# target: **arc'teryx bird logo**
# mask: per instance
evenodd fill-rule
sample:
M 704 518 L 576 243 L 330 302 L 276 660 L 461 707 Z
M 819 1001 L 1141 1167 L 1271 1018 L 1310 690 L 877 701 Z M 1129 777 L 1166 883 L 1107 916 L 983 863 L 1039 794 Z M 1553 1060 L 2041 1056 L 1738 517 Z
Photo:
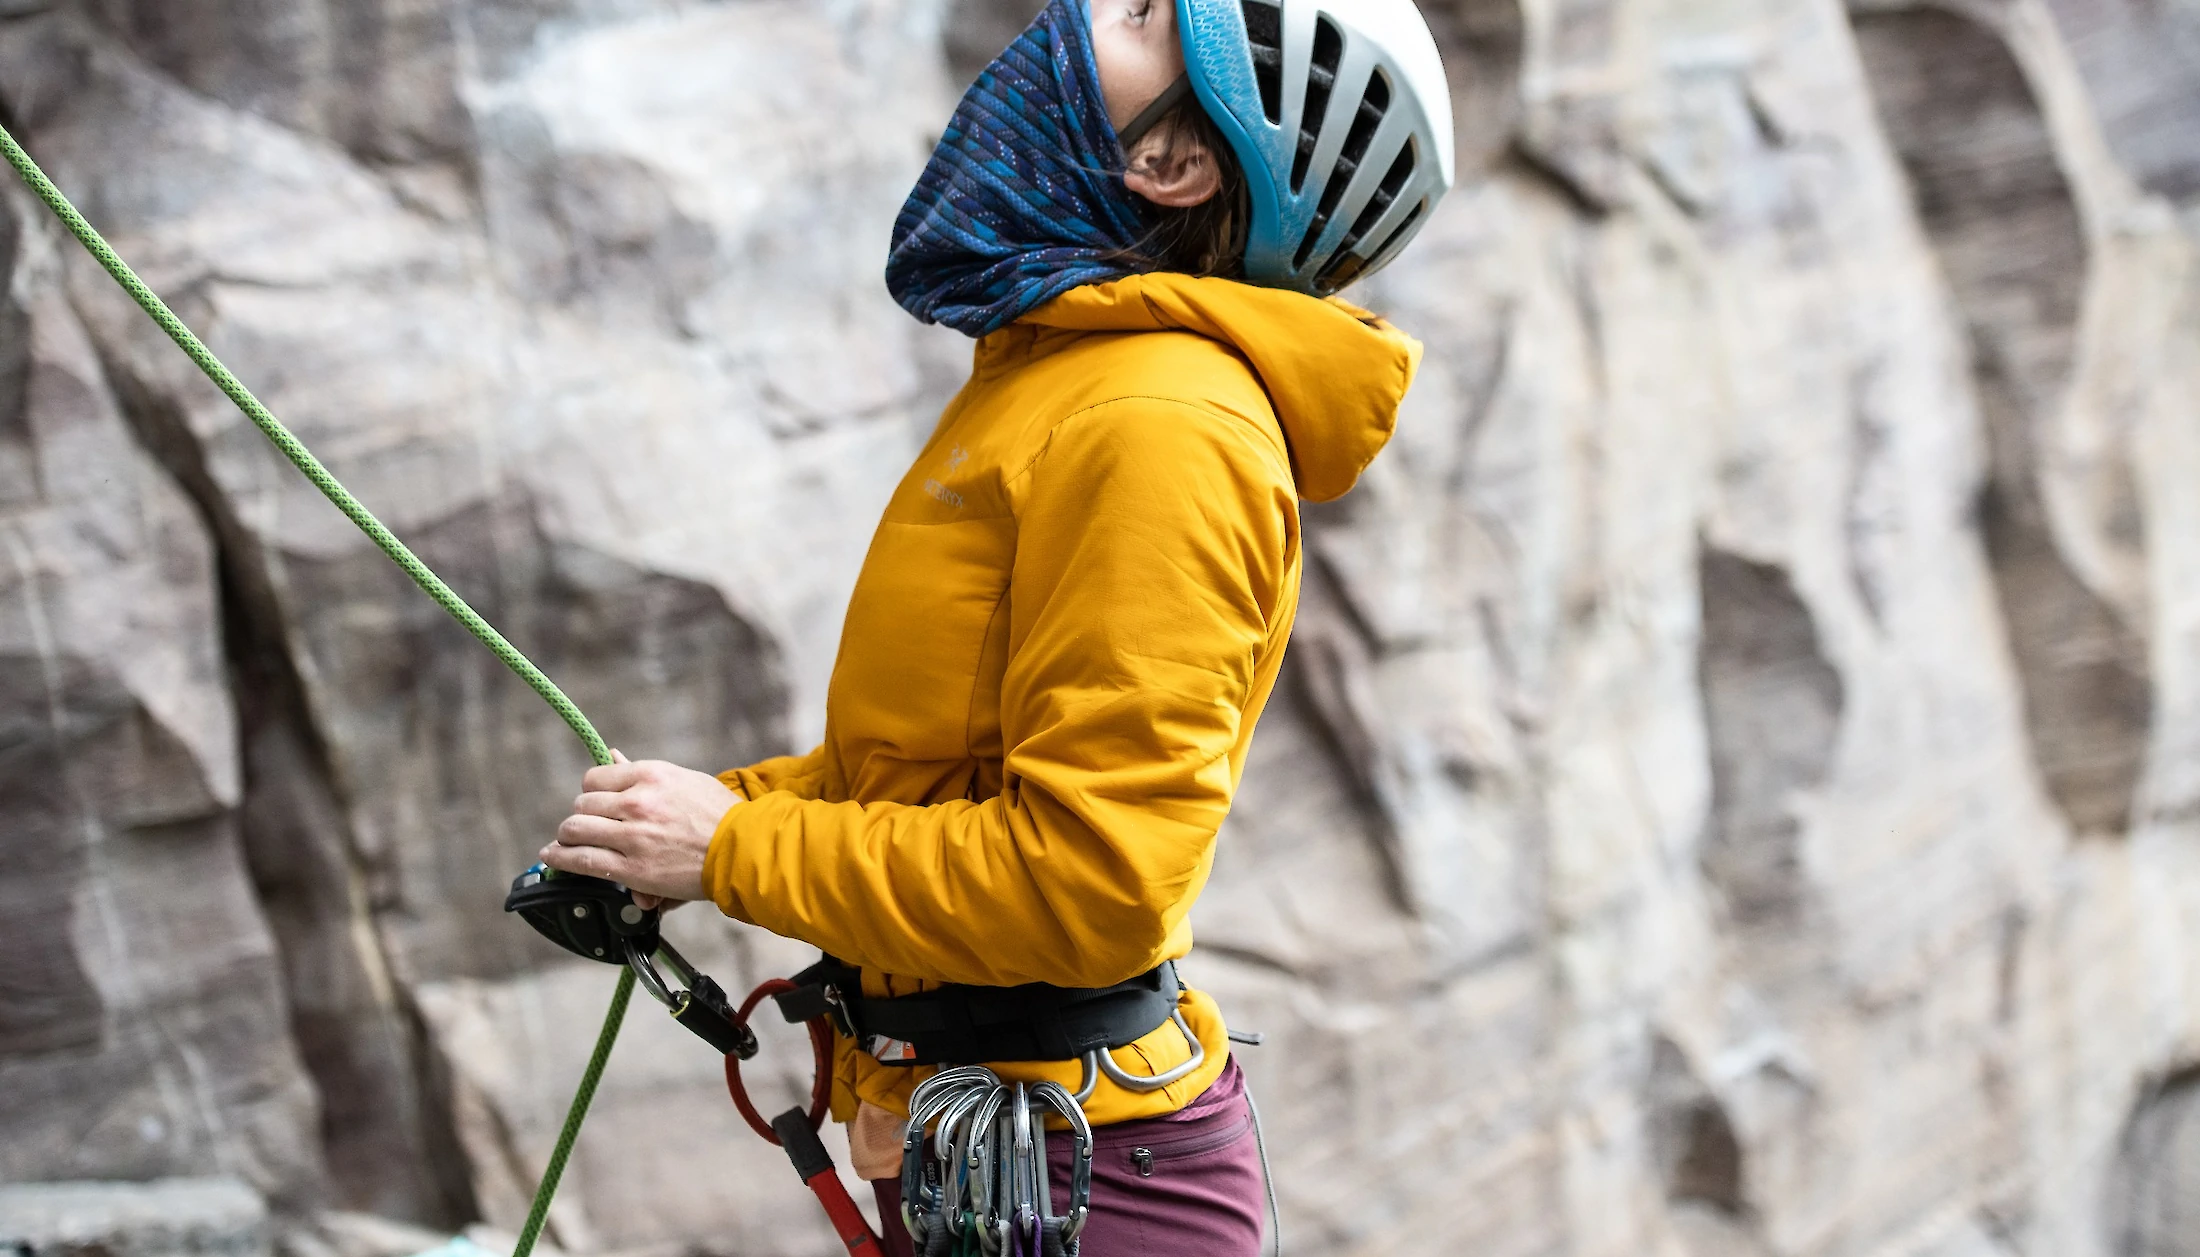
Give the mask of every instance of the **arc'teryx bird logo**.
M 924 490 L 935 499 L 958 509 L 965 505 L 962 494 L 947 488 L 937 477 L 925 481 Z M 952 447 L 942 474 L 951 475 L 969 460 L 970 454 L 962 447 L 958 445 Z

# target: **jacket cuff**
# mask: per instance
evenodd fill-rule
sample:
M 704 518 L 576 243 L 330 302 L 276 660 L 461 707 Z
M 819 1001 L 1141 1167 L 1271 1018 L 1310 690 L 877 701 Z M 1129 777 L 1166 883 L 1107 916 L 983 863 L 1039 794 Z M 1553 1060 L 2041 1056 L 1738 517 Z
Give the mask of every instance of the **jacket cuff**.
M 750 792 L 739 780 L 726 783 L 750 800 L 729 809 L 720 819 L 706 854 L 703 875 L 705 891 L 725 915 L 750 924 L 758 924 L 746 901 L 760 864 L 769 868 L 778 825 L 787 804 L 795 802 L 789 795 L 775 791 Z M 724 777 L 746 776 L 746 770 L 736 770 Z
M 754 924 L 742 907 L 740 899 L 733 891 L 736 840 L 734 820 L 737 815 L 755 805 L 745 801 L 728 809 L 717 825 L 706 853 L 703 875 L 704 890 L 725 915 Z M 720 775 L 720 780 L 747 799 L 752 797 L 737 779 L 740 774 L 738 770 Z

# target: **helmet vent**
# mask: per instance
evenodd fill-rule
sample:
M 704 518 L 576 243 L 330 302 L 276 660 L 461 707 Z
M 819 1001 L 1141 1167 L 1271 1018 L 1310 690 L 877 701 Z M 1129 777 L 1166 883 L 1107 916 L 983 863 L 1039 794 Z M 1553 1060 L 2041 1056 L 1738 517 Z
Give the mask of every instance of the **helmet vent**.
M 1387 75 L 1379 68 L 1371 75 L 1337 160 L 1324 185 L 1316 211 L 1294 259 L 1294 268 L 1302 268 L 1366 155 L 1392 97 Z M 1390 188 L 1389 200 L 1394 198 L 1413 168 L 1413 149 L 1410 145 L 1400 154 L 1403 169 L 1395 162 L 1382 183 Z M 1311 151 L 1303 148 L 1298 161 L 1304 165 Z M 1358 234 L 1358 223 L 1353 236 L 1347 236 L 1347 247 Z M 1371 227 L 1373 221 L 1362 214 L 1362 221 Z
M 1383 259 L 1390 251 L 1412 228 L 1429 206 L 1425 198 L 1384 241 L 1380 247 L 1363 253 L 1355 253 L 1346 248 L 1340 249 L 1316 280 L 1316 288 L 1323 294 L 1332 293 L 1352 283 L 1372 264 Z
M 1413 171 L 1417 160 L 1417 144 L 1410 139 L 1385 174 L 1375 194 L 1355 221 L 1340 247 L 1340 251 L 1351 249 L 1372 229 L 1395 200 Z
M 1318 140 L 1318 131 L 1327 109 L 1343 50 L 1343 33 L 1325 14 L 1317 22 L 1291 182 L 1292 193 L 1297 194 L 1303 187 L 1310 159 Z
M 1265 115 L 1272 126 L 1281 122 L 1283 61 L 1281 7 L 1270 0 L 1243 0 L 1242 8 L 1258 87 Z
M 1429 209 L 1429 202 L 1424 198 L 1407 217 L 1383 242 L 1379 248 L 1368 253 L 1369 258 L 1380 259 L 1390 252 L 1395 245 L 1413 229 L 1418 220 Z

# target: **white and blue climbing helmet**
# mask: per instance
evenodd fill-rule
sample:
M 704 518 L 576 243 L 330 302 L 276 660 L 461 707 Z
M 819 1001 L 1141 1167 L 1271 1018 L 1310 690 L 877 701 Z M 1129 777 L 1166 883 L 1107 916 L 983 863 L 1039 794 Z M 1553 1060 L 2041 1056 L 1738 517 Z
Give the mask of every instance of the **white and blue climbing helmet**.
M 1247 281 L 1325 296 L 1388 265 L 1426 222 L 1454 179 L 1452 115 L 1445 71 L 1433 37 L 1413 0 L 1176 0 L 1189 85 L 1233 148 L 1245 172 L 1251 211 L 1244 268 Z

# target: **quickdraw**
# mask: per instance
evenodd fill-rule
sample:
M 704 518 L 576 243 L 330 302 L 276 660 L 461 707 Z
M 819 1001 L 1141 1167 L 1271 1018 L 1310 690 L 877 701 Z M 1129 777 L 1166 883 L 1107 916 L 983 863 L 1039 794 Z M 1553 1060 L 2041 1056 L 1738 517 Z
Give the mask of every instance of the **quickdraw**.
M 1092 1130 L 1077 1100 L 1056 1082 L 1007 1084 L 983 1066 L 950 1067 L 919 1084 L 911 1094 L 901 1176 L 903 1221 L 923 1257 L 1076 1257 L 1081 1233 L 1089 1217 L 1094 1148 Z M 1046 1116 L 1050 1112 L 1064 1120 L 1072 1139 L 1069 1209 L 1054 1213 L 1047 1150 Z
M 843 1245 L 859 1257 L 884 1257 L 883 1248 L 845 1188 L 818 1133 L 828 1113 L 832 1072 L 833 1028 L 825 1015 L 796 1016 L 799 1006 L 781 998 L 801 991 L 793 982 L 775 978 L 756 987 L 736 1010 L 717 983 L 696 969 L 661 934 L 661 910 L 640 908 L 625 887 L 603 879 L 566 873 L 536 863 L 514 880 L 504 906 L 549 940 L 583 959 L 625 966 L 637 983 L 668 1010 L 673 1019 L 723 1054 L 728 1095 L 747 1124 L 764 1140 L 785 1150 L 799 1177 L 817 1198 Z M 808 1027 L 814 1066 L 811 1100 L 766 1121 L 749 1095 L 740 1068 L 760 1050 L 749 1018 L 766 998 L 774 998 L 788 1021 Z M 677 977 L 683 989 L 674 989 L 659 969 L 660 962 Z

